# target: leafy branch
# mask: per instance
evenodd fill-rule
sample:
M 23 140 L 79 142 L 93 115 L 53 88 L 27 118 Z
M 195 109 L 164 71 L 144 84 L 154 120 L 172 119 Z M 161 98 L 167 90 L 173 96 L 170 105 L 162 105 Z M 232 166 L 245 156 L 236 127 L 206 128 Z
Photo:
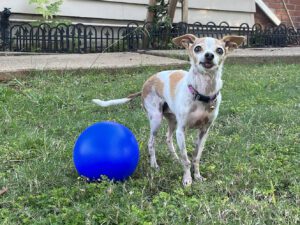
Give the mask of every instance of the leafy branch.
M 42 15 L 45 20 L 52 19 L 59 11 L 61 4 L 62 6 L 63 0 L 29 0 L 29 4 L 35 5 L 35 11 L 40 14 Z
M 163 23 L 170 26 L 171 24 L 170 19 L 168 15 L 168 9 L 169 1 L 165 2 L 165 0 L 156 0 L 156 5 L 150 6 L 148 6 L 148 10 L 154 14 L 153 17 L 153 23 L 156 24 Z

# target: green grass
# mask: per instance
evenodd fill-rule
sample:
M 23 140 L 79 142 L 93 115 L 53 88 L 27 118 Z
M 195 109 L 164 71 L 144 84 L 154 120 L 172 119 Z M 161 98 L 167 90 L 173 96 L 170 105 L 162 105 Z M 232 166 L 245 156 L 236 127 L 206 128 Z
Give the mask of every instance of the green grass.
M 97 71 L 56 73 L 52 72 L 35 72 L 29 77 L 0 84 L 0 187 L 7 186 L 9 191 L 0 197 L 0 224 L 293 224 L 300 223 L 300 142 L 300 97 L 300 81 L 299 77 L 300 65 L 274 64 L 276 65 L 226 65 L 224 73 L 223 100 L 218 118 L 209 135 L 203 155 L 200 169 L 207 180 L 201 183 L 195 183 L 189 188 L 184 189 L 181 184 L 182 169 L 179 164 L 171 160 L 165 142 L 166 125 L 161 129 L 157 143 L 157 156 L 161 169 L 158 173 L 150 169 L 147 155 L 148 123 L 139 99 L 120 107 L 100 108 L 91 103 L 92 98 L 118 98 L 140 90 L 142 83 L 157 70 L 149 68 L 112 74 Z M 72 151 L 75 140 L 83 129 L 95 122 L 105 120 L 114 120 L 127 126 L 135 133 L 140 146 L 140 163 L 135 173 L 128 181 L 121 183 L 114 183 L 107 181 L 99 183 L 87 183 L 78 177 L 72 162 Z M 193 132 L 187 134 L 188 152 L 192 152 Z

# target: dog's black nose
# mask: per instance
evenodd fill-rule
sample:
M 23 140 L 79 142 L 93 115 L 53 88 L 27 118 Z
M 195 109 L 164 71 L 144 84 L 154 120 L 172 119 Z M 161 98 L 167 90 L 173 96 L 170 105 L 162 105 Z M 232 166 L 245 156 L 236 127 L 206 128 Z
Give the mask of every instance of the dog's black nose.
M 212 53 L 206 52 L 208 53 L 204 53 L 206 54 L 204 55 L 206 60 L 211 61 L 214 59 L 214 54 Z

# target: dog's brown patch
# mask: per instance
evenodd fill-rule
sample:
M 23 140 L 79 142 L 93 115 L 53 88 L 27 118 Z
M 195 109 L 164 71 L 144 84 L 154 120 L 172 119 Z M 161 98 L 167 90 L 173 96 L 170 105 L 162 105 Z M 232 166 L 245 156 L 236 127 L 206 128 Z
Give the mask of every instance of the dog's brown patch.
M 157 77 L 157 74 L 156 74 L 152 76 L 144 83 L 142 90 L 142 92 L 141 94 L 143 99 L 145 99 L 152 90 L 154 89 L 159 96 L 163 96 L 164 86 L 163 82 Z
M 202 47 L 204 47 L 205 42 L 205 38 L 197 38 L 194 43 L 194 46 L 199 45 Z
M 209 124 L 209 116 L 210 116 L 209 112 L 205 110 L 205 108 L 200 107 L 195 104 L 193 105 L 192 105 L 189 112 L 188 121 L 188 127 L 193 128 L 200 128 L 207 127 Z
M 196 104 L 193 104 L 189 112 L 192 113 L 196 111 L 198 107 L 197 106 Z
M 127 98 L 133 99 L 134 98 L 140 96 L 142 92 L 136 92 L 138 93 L 134 93 L 127 96 Z
M 197 127 L 203 127 L 207 125 L 209 120 L 210 119 L 206 116 L 202 116 L 204 117 L 200 117 L 198 120 L 194 121 L 194 125 L 192 126 Z
M 190 122 L 189 120 L 189 127 L 192 128 L 197 128 L 197 129 L 201 128 L 208 127 L 209 123 L 209 118 L 207 113 L 202 113 L 204 114 L 198 117 L 195 117 L 191 118 Z
M 176 71 L 172 73 L 171 73 L 169 77 L 170 87 L 170 94 L 173 99 L 175 96 L 175 90 L 177 86 L 177 85 L 179 82 L 184 76 L 184 72 L 182 71 Z
M 224 48 L 225 48 L 225 43 L 221 40 L 215 39 L 215 46 L 219 47 L 220 46 Z

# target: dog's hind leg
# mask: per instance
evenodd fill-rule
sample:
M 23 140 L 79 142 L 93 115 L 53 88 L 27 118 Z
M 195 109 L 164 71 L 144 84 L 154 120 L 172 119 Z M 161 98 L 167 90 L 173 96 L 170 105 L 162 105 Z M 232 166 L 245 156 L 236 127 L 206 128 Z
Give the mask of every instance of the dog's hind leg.
M 148 116 L 150 124 L 150 135 L 148 143 L 148 148 L 150 160 L 150 164 L 152 168 L 154 168 L 158 169 L 159 167 L 157 163 L 156 157 L 155 146 L 154 147 L 155 142 L 155 138 L 158 130 L 162 121 L 163 114 L 162 113 L 162 100 L 160 97 L 156 96 L 150 96 L 144 100 L 144 108 L 146 109 Z
M 167 119 L 168 125 L 168 130 L 166 136 L 167 137 L 166 140 L 168 147 L 169 150 L 173 157 L 177 160 L 179 160 L 179 158 L 175 150 L 173 142 L 173 134 L 176 128 L 177 123 L 176 120 L 175 116 L 172 114 L 164 114 L 165 118 Z
M 155 148 L 154 146 L 155 142 L 155 138 L 157 134 L 158 129 L 160 126 L 162 119 L 162 114 L 161 114 L 158 112 L 152 112 L 148 114 L 149 118 L 150 126 L 150 135 L 148 145 L 149 154 L 150 158 L 150 163 L 151 167 L 158 169 L 159 167 L 157 163 L 156 156 Z

